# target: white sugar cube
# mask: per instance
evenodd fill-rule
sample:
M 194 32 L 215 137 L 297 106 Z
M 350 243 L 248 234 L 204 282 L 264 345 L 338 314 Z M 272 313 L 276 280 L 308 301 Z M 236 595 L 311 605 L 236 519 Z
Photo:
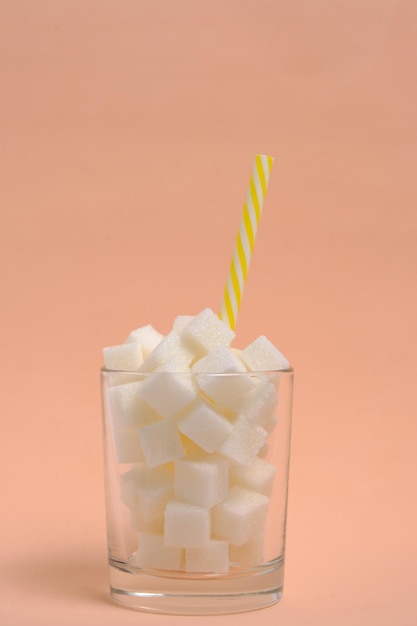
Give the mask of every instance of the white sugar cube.
M 278 415 L 274 413 L 268 413 L 262 420 L 261 424 L 265 431 L 269 434 L 272 432 L 276 425 L 278 420 Z
M 266 431 L 261 427 L 255 424 L 250 423 L 245 417 L 239 415 L 233 426 L 231 433 L 218 449 L 218 453 L 230 460 L 232 465 L 244 466 L 248 466 L 253 463 L 259 451 L 265 443 L 268 435 Z
M 145 520 L 143 515 L 141 511 L 134 510 L 130 512 L 130 526 L 133 532 L 142 532 L 147 533 L 158 534 L 163 535 L 164 527 L 164 519 L 163 515 L 149 522 Z
M 142 381 L 141 385 L 140 394 L 149 405 L 161 415 L 166 418 L 171 418 L 181 411 L 195 399 L 198 392 L 196 385 L 189 374 L 177 374 L 166 372 L 157 372 L 146 378 Z
M 138 538 L 138 549 L 133 558 L 132 565 L 142 568 L 147 569 L 183 570 L 184 564 L 184 551 L 180 548 L 166 546 L 164 542 L 164 537 L 160 535 L 148 533 L 139 533 Z
M 172 331 L 164 337 L 156 347 L 143 362 L 140 368 L 140 371 L 145 372 L 152 372 L 165 363 L 172 357 L 178 358 L 179 354 L 183 356 L 184 362 L 191 363 L 196 356 L 194 352 L 183 343 L 179 334 L 174 331 Z
M 144 360 L 145 360 L 156 347 L 160 343 L 164 336 L 151 325 L 149 324 L 131 332 L 125 341 L 125 343 L 135 343 L 140 346 Z
M 140 347 L 134 343 L 129 343 L 113 346 L 103 348 L 104 367 L 109 370 L 131 371 L 135 371 L 139 369 L 143 361 L 142 353 Z
M 278 402 L 278 395 L 274 384 L 265 380 L 253 378 L 254 388 L 248 395 L 239 397 L 230 408 L 243 415 L 251 422 L 255 422 L 264 427 L 264 423 L 268 421 Z
M 175 318 L 173 326 L 173 330 L 178 333 L 181 334 L 181 333 L 188 324 L 194 317 L 195 316 L 187 315 L 180 315 Z
M 210 515 L 210 509 L 182 502 L 172 500 L 168 502 L 165 511 L 165 522 L 164 529 L 165 545 L 169 546 L 191 548 L 197 548 L 207 546 L 210 540 L 210 530 L 211 526 Z
M 219 346 L 210 350 L 210 352 L 198 360 L 192 367 L 192 371 L 196 373 L 213 373 L 217 374 L 237 372 L 246 372 L 246 368 L 230 347 L 226 346 Z
M 271 342 L 264 336 L 260 336 L 245 348 L 241 352 L 240 356 L 250 371 L 262 371 L 285 370 L 289 368 L 289 363 L 287 360 Z
M 209 453 L 215 452 L 226 439 L 232 431 L 232 426 L 228 420 L 204 401 L 197 401 L 183 413 L 177 421 L 179 430 L 204 450 Z
M 141 464 L 138 464 L 135 468 L 128 471 L 121 475 L 120 480 L 120 497 L 123 503 L 131 510 L 136 509 L 137 505 L 137 482 L 136 475 Z
M 195 458 L 202 457 L 206 456 L 206 452 L 199 446 L 197 444 L 182 433 L 180 433 L 181 440 L 183 444 L 185 451 L 185 456 L 193 457 Z
M 229 569 L 229 546 L 228 542 L 217 540 L 210 540 L 209 544 L 205 547 L 195 548 L 187 548 L 185 551 L 185 571 L 190 572 L 197 572 L 226 573 Z
M 159 372 L 182 373 L 189 372 L 190 364 L 190 355 L 186 354 L 181 351 L 178 354 L 170 356 L 164 363 L 157 367 L 155 371 Z
M 225 346 L 220 346 L 211 350 L 207 355 L 196 361 L 192 367 L 192 371 L 196 374 L 198 384 L 207 396 L 216 403 L 225 408 L 230 408 L 236 400 L 238 398 L 246 396 L 254 387 L 255 383 L 250 374 L 246 372 L 244 365 L 229 347 Z M 219 375 L 210 375 L 214 373 Z
M 236 335 L 211 309 L 206 308 L 187 324 L 182 331 L 181 336 L 183 339 L 197 355 L 201 356 L 207 353 L 212 349 L 218 346 L 225 345 L 229 345 Z
M 121 427 L 138 427 L 155 421 L 161 417 L 146 403 L 140 395 L 141 381 L 135 381 L 108 388 L 108 396 L 111 420 L 114 428 Z
M 159 519 L 163 519 L 165 507 L 167 503 L 173 496 L 173 475 L 169 470 L 168 466 L 153 468 L 148 467 L 143 463 L 137 465 L 133 468 L 121 476 L 121 499 L 128 508 L 136 512 L 145 523 L 149 523 Z
M 228 464 L 222 459 L 218 459 L 210 457 L 203 458 L 187 459 L 180 460 L 175 463 L 174 480 L 174 491 L 176 500 L 183 501 L 204 507 L 211 507 L 219 502 L 226 497 L 228 490 Z
M 234 486 L 230 490 L 227 498 L 218 504 L 213 508 L 212 525 L 213 534 L 217 537 L 238 546 L 245 544 L 248 540 L 256 534 L 262 533 L 264 528 L 269 502 L 269 498 L 265 495 L 254 492 L 238 486 Z
M 231 467 L 230 472 L 230 481 L 231 485 L 237 484 L 252 490 L 263 494 L 269 496 L 271 495 L 274 480 L 276 472 L 275 466 L 260 458 L 258 458 L 248 467 Z
M 239 566 L 243 565 L 248 566 L 255 566 L 261 564 L 264 560 L 264 533 L 261 532 L 256 534 L 244 544 L 240 546 L 230 544 L 230 548 L 229 550 L 231 563 L 235 566 Z
M 155 467 L 180 458 L 184 455 L 184 449 L 175 423 L 168 419 L 164 419 L 142 427 L 137 430 L 137 433 L 146 462 L 149 467 Z
M 135 463 L 143 461 L 145 458 L 137 436 L 137 429 L 132 427 L 116 427 L 112 429 L 112 437 L 117 460 L 119 464 L 130 463 Z
M 108 387 L 114 387 L 132 382 L 137 382 L 138 380 L 136 371 L 132 372 L 122 371 L 112 371 L 111 376 L 108 378 L 107 383 Z

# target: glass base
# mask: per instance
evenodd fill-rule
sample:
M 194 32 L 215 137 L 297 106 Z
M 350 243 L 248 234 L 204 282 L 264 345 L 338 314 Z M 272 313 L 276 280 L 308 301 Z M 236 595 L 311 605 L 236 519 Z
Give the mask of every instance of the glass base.
M 282 598 L 284 566 L 282 560 L 278 563 L 271 563 L 243 572 L 219 576 L 203 575 L 192 577 L 185 575 L 164 575 L 141 570 L 133 570 L 127 566 L 125 570 L 120 564 L 110 564 L 110 586 L 112 598 L 119 603 L 136 610 L 155 613 L 177 615 L 208 615 L 238 613 L 256 610 L 276 604 Z

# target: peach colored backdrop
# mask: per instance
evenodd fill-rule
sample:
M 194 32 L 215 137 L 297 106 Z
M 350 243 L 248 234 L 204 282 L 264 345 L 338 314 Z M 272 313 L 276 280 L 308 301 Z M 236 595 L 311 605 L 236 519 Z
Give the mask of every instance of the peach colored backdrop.
M 98 374 L 102 346 L 121 342 L 131 329 L 149 323 L 166 333 L 177 314 L 219 307 L 255 152 L 275 155 L 276 160 L 238 323 L 240 346 L 264 332 L 288 355 L 296 371 L 285 597 L 276 607 L 239 617 L 239 623 L 294 626 L 413 626 L 417 621 L 416 389 L 417 251 L 417 5 L 415 0 L 173 0 L 0 0 L 0 157 L 2 338 L 1 343 L 1 549 L 0 616 L 2 625 L 61 625 L 194 624 L 231 623 L 232 617 L 182 619 L 140 615 L 112 604 L 108 597 Z

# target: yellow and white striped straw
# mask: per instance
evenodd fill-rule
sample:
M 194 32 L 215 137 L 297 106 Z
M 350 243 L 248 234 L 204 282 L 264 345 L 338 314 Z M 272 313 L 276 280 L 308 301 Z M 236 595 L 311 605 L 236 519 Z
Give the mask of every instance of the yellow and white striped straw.
M 262 155 L 256 155 L 255 160 L 238 233 L 230 269 L 227 281 L 219 317 L 234 330 L 246 280 L 251 256 L 254 245 L 257 229 L 261 216 L 262 208 L 274 159 L 270 156 Z

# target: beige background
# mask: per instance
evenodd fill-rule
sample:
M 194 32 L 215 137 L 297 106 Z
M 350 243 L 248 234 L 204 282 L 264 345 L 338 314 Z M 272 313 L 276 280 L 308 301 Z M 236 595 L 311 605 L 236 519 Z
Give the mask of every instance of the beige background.
M 263 332 L 290 358 L 296 373 L 285 598 L 277 607 L 239 617 L 242 626 L 261 620 L 267 625 L 412 626 L 417 622 L 416 390 L 417 150 L 417 12 L 415 0 L 118 0 L 0 0 L 0 237 L 2 328 L 1 347 L 1 548 L 0 615 L 2 624 L 77 625 L 231 623 L 232 618 L 166 618 L 140 615 L 112 604 L 108 597 L 98 374 L 103 346 L 121 342 L 131 329 L 149 323 L 166 333 L 176 315 L 219 306 L 255 152 L 275 155 L 276 160 L 237 326 L 240 347 Z

